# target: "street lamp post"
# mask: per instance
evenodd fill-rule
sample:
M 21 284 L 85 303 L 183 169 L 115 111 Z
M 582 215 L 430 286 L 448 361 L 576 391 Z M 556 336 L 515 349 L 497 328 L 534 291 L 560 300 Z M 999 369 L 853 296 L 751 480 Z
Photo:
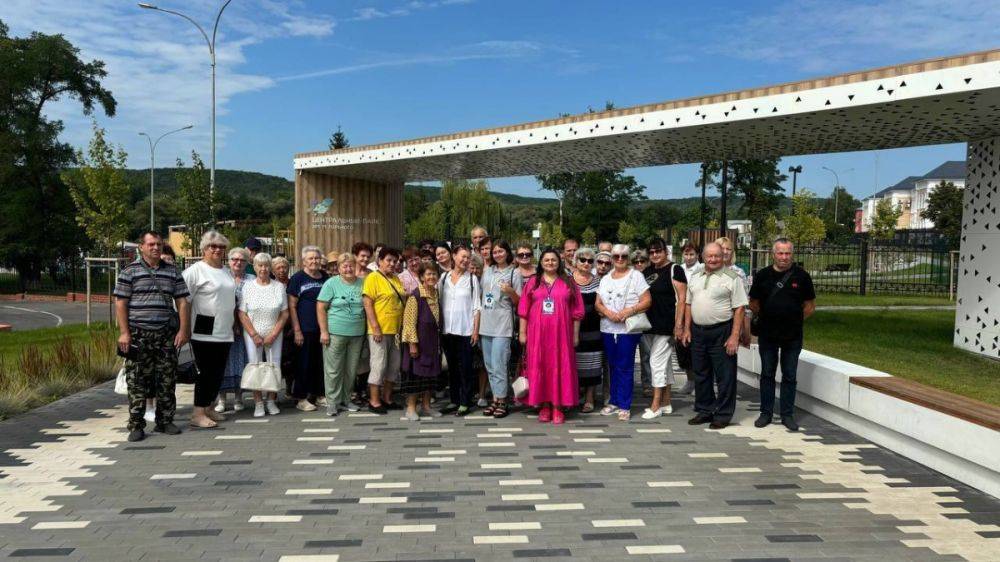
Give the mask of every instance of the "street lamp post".
M 155 181 L 154 176 L 155 154 L 155 149 L 159 141 L 168 135 L 192 128 L 194 125 L 187 125 L 187 126 L 174 130 L 168 132 L 161 135 L 154 141 L 149 134 L 140 131 L 139 135 L 146 137 L 150 147 L 150 230 L 155 231 L 154 212 L 154 191 Z
M 838 218 L 839 204 L 839 193 L 840 187 L 839 176 L 836 171 L 825 166 L 821 168 L 832 173 L 835 177 L 835 182 L 836 184 L 834 188 L 835 202 L 835 224 L 839 224 Z M 850 169 L 844 171 L 846 172 L 853 171 L 853 167 Z
M 796 194 L 797 182 L 797 175 L 802 172 L 802 165 L 796 166 L 790 166 L 787 171 L 793 174 L 793 187 L 792 194 L 793 198 Z
M 187 15 L 171 10 L 164 9 L 148 3 L 139 3 L 138 6 L 145 9 L 155 10 L 181 17 L 193 24 L 203 36 L 208 46 L 211 60 L 211 89 L 212 95 L 211 118 L 212 131 L 210 181 L 210 198 L 214 198 L 216 159 L 216 49 L 215 45 L 219 21 L 223 12 L 232 0 L 226 0 L 216 15 L 211 40 L 200 25 Z

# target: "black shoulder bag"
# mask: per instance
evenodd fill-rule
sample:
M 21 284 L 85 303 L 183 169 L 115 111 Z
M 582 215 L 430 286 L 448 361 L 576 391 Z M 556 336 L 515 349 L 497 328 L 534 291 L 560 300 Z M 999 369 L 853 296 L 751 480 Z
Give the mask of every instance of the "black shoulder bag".
M 791 267 L 775 285 L 772 289 L 768 296 L 768 301 L 772 298 L 783 288 L 790 278 L 793 271 L 793 267 Z M 759 331 L 760 313 L 752 315 L 750 326 L 751 335 L 757 336 Z M 763 307 L 764 302 L 760 303 Z

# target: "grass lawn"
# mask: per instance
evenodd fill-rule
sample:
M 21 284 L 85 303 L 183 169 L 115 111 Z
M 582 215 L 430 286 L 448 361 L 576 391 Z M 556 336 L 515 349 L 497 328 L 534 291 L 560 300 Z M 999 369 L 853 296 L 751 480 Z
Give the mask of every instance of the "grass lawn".
M 1000 405 L 1000 363 L 953 347 L 954 314 L 953 310 L 922 310 L 914 311 L 858 310 L 828 311 L 820 310 L 806 322 L 805 345 L 807 349 L 995 405 Z
M 110 330 L 107 324 L 99 324 L 88 329 L 84 324 L 26 331 L 0 333 L 0 420 L 80 391 L 107 380 L 115 375 L 119 362 L 115 354 L 116 332 Z
M 817 306 L 899 306 L 903 305 L 916 306 L 943 306 L 954 305 L 956 301 L 949 301 L 947 295 L 940 296 L 934 295 L 886 295 L 880 294 L 861 296 L 856 294 L 842 293 L 822 293 L 817 295 Z

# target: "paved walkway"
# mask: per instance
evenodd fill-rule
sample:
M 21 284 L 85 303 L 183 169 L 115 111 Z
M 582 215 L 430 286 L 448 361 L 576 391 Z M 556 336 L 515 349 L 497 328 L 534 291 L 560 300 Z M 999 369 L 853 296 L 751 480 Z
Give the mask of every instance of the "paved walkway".
M 23 331 L 41 328 L 49 328 L 74 324 L 84 324 L 86 319 L 86 304 L 78 302 L 46 301 L 0 301 L 0 323 L 11 324 L 14 331 Z M 108 303 L 91 303 L 92 322 L 108 322 L 111 316 L 111 310 Z
M 737 424 L 720 432 L 687 425 L 691 398 L 675 399 L 676 414 L 653 421 L 624 423 L 595 415 L 570 418 L 564 426 L 541 425 L 521 412 L 502 420 L 448 417 L 408 424 L 397 417 L 356 414 L 337 418 L 285 408 L 279 416 L 255 419 L 246 410 L 217 431 L 188 431 L 174 438 L 155 434 L 137 445 L 124 442 L 125 406 L 107 384 L 0 424 L 0 529 L 0 557 L 44 556 L 56 560 L 501 560 L 561 557 L 582 560 L 997 560 L 1000 549 L 1000 502 L 802 412 L 802 433 L 789 433 L 780 426 L 754 429 L 754 391 L 743 387 Z

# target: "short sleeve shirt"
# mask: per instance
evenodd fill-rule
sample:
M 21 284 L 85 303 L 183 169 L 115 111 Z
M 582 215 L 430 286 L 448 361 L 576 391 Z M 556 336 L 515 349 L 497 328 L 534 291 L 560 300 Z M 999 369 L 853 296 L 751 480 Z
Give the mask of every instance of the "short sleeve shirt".
M 720 269 L 710 274 L 705 270 L 699 271 L 693 275 L 687 287 L 688 302 L 691 307 L 691 315 L 693 324 L 701 326 L 708 326 L 729 321 L 733 316 L 733 310 L 748 305 L 748 300 L 743 283 L 735 272 L 727 269 Z
M 271 281 L 266 285 L 262 285 L 255 279 L 251 278 L 246 280 L 242 288 L 242 296 L 240 300 L 239 309 L 247 314 L 256 333 L 263 337 L 269 336 L 273 330 L 282 311 L 287 310 L 287 297 L 284 286 L 276 281 Z
M 325 282 L 318 297 L 319 302 L 330 303 L 327 311 L 328 329 L 330 334 L 342 336 L 361 336 L 365 334 L 365 319 L 362 298 L 363 280 L 357 279 L 352 283 L 346 283 L 340 275 L 329 279 Z
M 286 291 L 288 296 L 298 297 L 296 312 L 300 328 L 303 333 L 319 333 L 319 328 L 316 309 L 317 298 L 328 277 L 327 272 L 321 271 L 319 277 L 313 278 L 304 271 L 299 271 L 290 278 Z
M 482 303 L 480 314 L 480 326 L 479 333 L 484 336 L 499 337 L 513 337 L 513 321 L 515 312 L 511 298 L 499 290 L 502 283 L 511 284 L 515 292 L 520 296 L 524 283 L 524 277 L 519 274 L 513 265 L 501 270 L 494 266 L 490 266 L 484 272 L 481 283 Z
M 792 341 L 803 338 L 803 305 L 806 301 L 814 300 L 816 296 L 811 276 L 803 268 L 793 265 L 791 269 L 785 272 L 780 272 L 769 266 L 758 271 L 755 275 L 749 297 L 761 302 L 758 336 L 785 341 Z M 780 290 L 775 287 L 790 270 L 789 277 Z
M 648 284 L 652 303 L 646 313 L 652 327 L 646 333 L 661 335 L 672 335 L 674 330 L 677 296 L 672 282 L 687 283 L 687 278 L 682 266 L 669 262 L 664 268 L 647 267 L 643 273 Z
M 367 274 L 364 280 L 362 294 L 372 300 L 376 318 L 383 334 L 388 335 L 400 334 L 405 296 L 401 281 L 395 276 L 390 278 L 379 272 Z M 373 332 L 369 321 L 368 334 Z
M 174 308 L 174 299 L 187 297 L 189 293 L 185 281 L 176 267 L 162 260 L 155 269 L 142 262 L 139 256 L 135 261 L 125 266 L 119 274 L 113 294 L 118 298 L 128 300 L 128 325 L 133 328 L 152 330 L 157 330 L 165 327 Z
M 649 289 L 647 282 L 642 273 L 634 269 L 630 269 L 628 274 L 618 279 L 613 278 L 613 272 L 607 274 L 601 280 L 598 291 L 598 295 L 605 307 L 612 311 L 617 312 L 637 304 L 641 295 Z M 627 333 L 626 322 L 613 322 L 607 318 L 601 318 L 600 332 L 614 334 L 622 334 Z

